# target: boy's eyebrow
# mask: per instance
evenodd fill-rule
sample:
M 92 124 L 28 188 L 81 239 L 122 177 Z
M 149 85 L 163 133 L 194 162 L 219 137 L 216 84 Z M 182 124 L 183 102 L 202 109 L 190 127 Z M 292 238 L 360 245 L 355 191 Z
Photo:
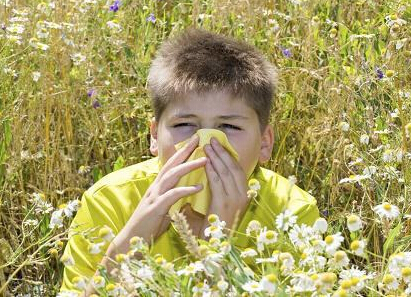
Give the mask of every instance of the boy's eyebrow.
M 243 119 L 247 120 L 250 118 L 245 116 L 235 114 L 231 114 L 229 115 L 221 115 L 216 118 L 227 120 L 234 119 Z M 172 119 L 179 119 L 194 118 L 198 118 L 198 116 L 194 114 L 177 114 L 172 116 Z

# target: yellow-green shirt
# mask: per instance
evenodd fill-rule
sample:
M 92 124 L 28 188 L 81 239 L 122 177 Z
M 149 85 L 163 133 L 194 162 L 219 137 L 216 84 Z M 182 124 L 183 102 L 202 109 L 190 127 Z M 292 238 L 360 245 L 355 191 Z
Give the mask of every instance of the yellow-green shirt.
M 159 158 L 155 157 L 140 163 L 120 169 L 105 176 L 84 192 L 81 201 L 81 206 L 73 220 L 71 227 L 76 232 L 107 226 L 112 229 L 115 235 L 119 233 L 133 213 L 144 194 L 159 172 Z M 298 217 L 297 223 L 313 224 L 319 215 L 315 200 L 312 196 L 295 185 L 291 185 L 287 179 L 270 170 L 257 166 L 250 178 L 254 178 L 259 181 L 261 187 L 255 200 L 251 200 L 237 228 L 238 236 L 234 241 L 234 245 L 239 248 L 245 248 L 251 245 L 251 240 L 244 235 L 248 224 L 251 220 L 257 220 L 269 229 L 275 229 L 275 216 L 287 208 L 294 212 Z M 99 254 L 89 254 L 88 249 L 89 242 L 84 236 L 70 232 L 70 238 L 65 248 L 64 255 L 71 256 L 74 261 L 74 265 L 65 267 L 61 290 L 79 291 L 72 285 L 72 279 L 76 276 L 92 277 L 95 273 L 97 266 L 101 261 L 107 247 Z M 188 253 L 172 222 L 167 231 L 157 238 L 150 250 L 151 256 L 160 253 L 166 260 L 171 261 Z

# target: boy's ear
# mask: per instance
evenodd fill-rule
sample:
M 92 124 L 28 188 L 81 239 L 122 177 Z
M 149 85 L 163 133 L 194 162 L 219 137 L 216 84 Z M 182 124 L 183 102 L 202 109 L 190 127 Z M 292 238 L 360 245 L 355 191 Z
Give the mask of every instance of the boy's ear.
M 264 130 L 262 135 L 260 153 L 259 161 L 260 163 L 264 163 L 270 160 L 273 148 L 274 140 L 274 132 L 272 127 L 269 123 Z
M 150 121 L 150 151 L 152 155 L 157 156 L 158 156 L 158 150 L 157 137 L 158 125 L 156 119 L 155 121 L 155 117 L 153 117 Z

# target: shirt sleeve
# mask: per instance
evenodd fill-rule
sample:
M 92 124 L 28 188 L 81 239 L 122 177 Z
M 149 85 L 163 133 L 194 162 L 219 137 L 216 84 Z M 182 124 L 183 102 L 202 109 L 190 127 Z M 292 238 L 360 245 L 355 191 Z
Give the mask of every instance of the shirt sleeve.
M 300 225 L 304 223 L 311 227 L 319 216 L 319 212 L 316 199 L 307 192 L 298 187 L 299 186 L 294 185 L 291 190 L 290 194 L 290 198 L 287 204 L 287 208 L 293 211 L 293 213 L 298 217 L 296 222 Z

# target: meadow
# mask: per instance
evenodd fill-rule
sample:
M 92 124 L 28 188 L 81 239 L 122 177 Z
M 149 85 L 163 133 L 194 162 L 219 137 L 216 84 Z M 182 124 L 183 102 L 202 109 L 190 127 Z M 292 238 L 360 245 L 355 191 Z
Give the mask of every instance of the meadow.
M 170 1 L 154 0 L 55 0 L 0 0 L 0 295 L 56 296 L 59 292 L 64 265 L 61 260 L 71 220 L 83 192 L 107 173 L 149 159 L 149 120 L 152 115 L 146 81 L 151 60 L 162 41 L 188 27 L 200 27 L 238 38 L 256 46 L 279 69 L 279 81 L 271 120 L 275 133 L 275 142 L 271 160 L 265 166 L 291 180 L 316 198 L 322 217 L 329 223 L 319 222 L 308 234 L 331 249 L 313 253 L 313 257 L 322 256 L 327 265 L 319 269 L 309 262 L 284 269 L 290 257 L 282 252 L 270 253 L 272 261 L 260 261 L 264 273 L 257 278 L 252 274 L 229 275 L 231 288 L 218 281 L 209 289 L 204 285 L 211 281 L 204 268 L 197 271 L 206 275 L 197 279 L 182 271 L 171 279 L 174 286 L 180 275 L 187 276 L 179 293 L 185 295 L 212 293 L 250 296 L 263 294 L 304 295 L 411 295 L 411 71 L 411 3 L 407 0 L 311 0 L 235 0 Z M 287 240 L 296 255 L 307 254 L 292 236 L 292 216 L 284 215 L 291 223 L 285 228 L 283 223 L 271 234 Z M 141 292 L 108 289 L 103 287 L 102 295 L 179 295 L 173 292 L 165 292 L 149 283 Z M 355 267 L 368 273 L 346 279 L 341 272 Z M 176 219 L 187 242 L 194 241 L 185 227 L 183 218 Z M 231 262 L 256 255 L 239 252 L 230 254 Z M 228 238 L 224 245 L 215 249 L 229 254 Z M 197 247 L 193 253 L 199 260 L 203 257 Z M 158 257 L 153 264 L 164 265 Z M 57 219 L 55 211 L 65 211 Z M 171 286 L 156 279 L 158 285 Z M 220 222 L 212 217 L 209 224 Z M 233 269 L 228 261 L 224 268 Z M 146 249 L 143 244 L 134 249 Z M 139 263 L 132 263 L 136 271 Z

